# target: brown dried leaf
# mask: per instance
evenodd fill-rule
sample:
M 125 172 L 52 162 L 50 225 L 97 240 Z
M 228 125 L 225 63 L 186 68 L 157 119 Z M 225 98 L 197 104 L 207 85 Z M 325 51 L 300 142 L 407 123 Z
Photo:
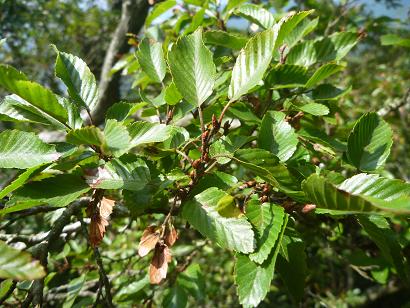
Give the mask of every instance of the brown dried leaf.
M 149 268 L 149 276 L 151 284 L 159 284 L 162 280 L 166 278 L 168 266 L 168 263 L 171 262 L 171 254 L 169 248 L 165 245 L 157 245 Z
M 154 249 L 160 238 L 160 234 L 159 230 L 157 230 L 156 226 L 148 226 L 144 231 L 139 244 L 138 253 L 140 257 L 144 257 L 146 255 L 153 249 Z
M 95 247 L 99 245 L 103 238 L 106 230 L 106 228 L 109 224 L 108 220 L 111 213 L 115 204 L 115 201 L 107 198 L 103 197 L 99 204 L 98 203 L 94 210 L 88 208 L 88 213 L 91 217 L 91 221 L 89 229 L 89 234 L 91 246 Z
M 164 237 L 165 244 L 169 247 L 172 247 L 176 241 L 178 237 L 177 231 L 176 230 L 173 225 L 171 225 L 167 228 L 166 229 Z

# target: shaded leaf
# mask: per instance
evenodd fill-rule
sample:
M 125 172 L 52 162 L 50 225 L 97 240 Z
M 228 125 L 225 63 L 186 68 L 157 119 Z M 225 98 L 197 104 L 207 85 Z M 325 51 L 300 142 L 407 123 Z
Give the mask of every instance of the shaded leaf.
M 57 160 L 62 155 L 56 151 L 55 146 L 43 142 L 36 134 L 32 133 L 15 130 L 6 130 L 0 133 L 0 168 L 15 168 L 22 169 L 34 167 L 39 165 Z
M 18 250 L 9 246 L 5 242 L 0 241 L 0 278 L 5 279 L 10 278 L 14 280 L 27 280 L 40 279 L 46 275 L 44 268 L 40 264 L 38 260 L 34 261 L 29 253 Z
M 258 143 L 259 147 L 263 149 L 268 150 L 277 156 L 281 161 L 285 161 L 289 159 L 293 154 L 296 150 L 298 142 L 297 136 L 293 129 L 288 122 L 285 121 L 286 113 L 275 111 L 270 111 L 265 114 L 262 121 L 258 138 Z
M 364 115 L 358 120 L 349 136 L 347 146 L 347 156 L 350 162 L 356 167 L 361 170 L 374 170 L 383 166 L 390 153 L 390 149 L 393 142 L 392 140 L 393 134 L 391 129 L 387 123 L 375 113 L 371 112 Z
M 194 200 L 189 201 L 184 204 L 182 212 L 182 217 L 186 219 L 190 224 L 205 236 L 214 241 L 222 247 L 246 253 L 252 252 L 254 248 L 254 235 L 250 224 L 244 217 L 236 218 L 226 218 L 221 216 L 216 209 L 218 202 L 221 198 L 227 195 L 224 191 L 220 190 L 215 187 L 211 187 L 194 197 Z
M 167 275 L 168 265 L 171 261 L 171 254 L 169 248 L 165 245 L 157 245 L 155 249 L 153 259 L 152 257 L 151 263 L 149 269 L 149 276 L 151 284 L 159 284 L 162 280 L 166 278 Z
M 204 34 L 204 40 L 205 44 L 220 46 L 228 48 L 235 50 L 239 50 L 243 48 L 246 44 L 247 40 L 247 38 L 239 35 L 223 31 L 217 30 L 209 30 L 211 31 L 206 31 Z

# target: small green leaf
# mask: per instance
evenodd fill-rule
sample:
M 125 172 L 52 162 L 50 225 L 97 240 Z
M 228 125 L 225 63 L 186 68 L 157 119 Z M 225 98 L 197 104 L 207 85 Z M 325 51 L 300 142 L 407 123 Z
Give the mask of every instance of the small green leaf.
M 298 109 L 306 113 L 308 113 L 315 116 L 320 116 L 327 115 L 329 112 L 329 108 L 325 105 L 313 102 L 310 102 L 301 106 L 297 106 Z
M 193 34 L 183 37 L 174 44 L 171 50 L 168 54 L 168 62 L 175 85 L 186 101 L 194 106 L 200 106 L 212 93 L 215 81 L 216 69 L 212 58 L 212 54 L 209 49 L 205 46 L 202 40 L 202 29 L 198 29 Z
M 92 188 L 109 189 L 124 189 L 134 191 L 139 191 L 144 188 L 146 184 L 150 181 L 150 173 L 149 169 L 144 161 L 133 154 L 125 154 L 119 158 L 113 159 L 108 162 L 104 166 L 99 168 L 96 174 L 92 176 L 86 176 L 86 181 Z
M 387 35 L 383 35 L 380 37 L 381 45 L 386 46 L 390 46 L 392 45 L 406 47 L 410 47 L 410 39 L 408 38 L 403 38 L 397 35 L 393 34 L 385 34 Z
M 251 226 L 247 220 L 243 217 L 237 218 L 226 218 L 220 215 L 217 210 L 217 205 L 220 199 L 227 195 L 224 191 L 220 190 L 215 187 L 212 187 L 195 196 L 194 199 L 187 202 L 183 205 L 182 216 L 184 218 L 196 229 L 202 234 L 218 244 L 222 247 L 240 252 L 247 253 L 254 251 L 254 234 Z
M 97 127 L 91 126 L 87 126 L 89 127 L 85 127 L 69 131 L 69 132 L 66 136 L 66 141 L 73 144 L 80 145 L 84 144 L 91 145 L 101 146 L 103 145 L 105 140 L 103 132 Z
M 280 234 L 286 215 L 283 208 L 273 204 L 267 203 L 260 204 L 259 200 L 252 200 L 246 204 L 246 215 L 251 223 L 256 228 L 258 236 L 257 237 L 257 248 L 255 252 L 249 255 L 249 259 L 256 263 L 261 264 L 267 259 L 273 248 Z
M 341 65 L 333 63 L 327 63 L 319 68 L 309 79 L 306 83 L 305 86 L 306 88 L 310 88 L 332 75 L 344 69 L 346 67 L 343 65 Z
M 111 106 L 107 111 L 106 115 L 106 119 L 112 119 L 116 120 L 120 122 L 124 121 L 130 116 L 140 109 L 147 105 L 146 103 L 134 103 L 120 102 Z
M 145 27 L 148 27 L 152 22 L 154 20 L 173 7 L 178 3 L 174 0 L 166 0 L 168 1 L 159 2 L 156 4 L 150 13 L 147 17 L 145 21 Z
M 173 127 L 170 125 L 138 121 L 128 126 L 128 131 L 131 139 L 130 144 L 130 148 L 144 144 L 148 143 L 161 142 L 165 141 L 171 136 L 170 133 L 172 131 Z
M 67 87 L 70 97 L 80 106 L 92 111 L 96 106 L 98 102 L 98 88 L 95 77 L 83 60 L 76 56 L 58 51 L 55 47 L 57 54 L 55 69 L 56 76 L 62 80 Z
M 347 155 L 350 162 L 360 170 L 369 171 L 377 169 L 383 166 L 390 153 L 390 149 L 393 143 L 393 133 L 389 125 L 380 117 L 376 113 L 372 112 L 364 115 L 358 120 L 349 136 L 347 146 Z
M 165 91 L 165 95 L 164 98 L 166 103 L 169 105 L 175 105 L 181 101 L 182 97 L 182 96 L 179 92 L 174 82 L 172 82 L 166 87 Z
M 164 79 L 166 72 L 166 65 L 163 53 L 162 46 L 161 42 L 151 42 L 149 38 L 145 38 L 140 44 L 136 55 L 143 71 L 154 81 L 160 83 Z
M 15 130 L 7 130 L 0 133 L 0 168 L 13 168 L 24 169 L 33 167 L 56 160 L 62 155 L 56 151 L 55 146 L 43 142 L 36 134 Z
M 246 37 L 231 33 L 223 31 L 217 30 L 211 30 L 204 33 L 204 40 L 205 44 L 220 46 L 228 48 L 235 50 L 239 50 L 241 49 L 246 45 L 247 39 Z
M 33 260 L 29 253 L 18 250 L 7 245 L 4 242 L 0 241 L 0 278 L 5 279 L 10 278 L 14 280 L 30 280 L 39 279 L 47 275 L 44 269 L 37 260 Z
M 275 22 L 273 15 L 267 10 L 261 6 L 256 5 L 252 4 L 244 4 L 240 6 L 234 11 L 234 14 L 242 17 L 260 26 L 265 29 L 272 28 Z
M 126 126 L 119 122 L 113 119 L 106 120 L 106 125 L 104 129 L 104 143 L 102 147 L 104 153 L 109 155 L 120 156 L 125 153 L 129 146 L 130 141 L 130 137 Z
M 266 113 L 263 119 L 258 137 L 258 143 L 259 147 L 270 151 L 278 157 L 282 161 L 286 161 L 292 156 L 296 149 L 298 143 L 298 139 L 296 134 L 293 129 L 288 122 L 284 121 L 286 116 L 283 112 L 271 111 Z

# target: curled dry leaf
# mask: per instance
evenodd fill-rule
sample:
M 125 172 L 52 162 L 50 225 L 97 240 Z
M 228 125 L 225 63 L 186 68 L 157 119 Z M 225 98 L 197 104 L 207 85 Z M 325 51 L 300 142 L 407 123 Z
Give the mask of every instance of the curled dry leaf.
M 176 241 L 178 237 L 177 231 L 176 230 L 173 225 L 168 226 L 165 231 L 164 240 L 165 244 L 169 247 L 172 247 Z
M 167 245 L 160 245 L 160 244 L 155 247 L 154 255 L 151 262 L 149 269 L 149 276 L 151 284 L 159 284 L 162 280 L 166 278 L 168 266 L 168 263 L 170 263 L 172 257 L 169 249 Z
M 88 215 L 91 217 L 91 221 L 89 229 L 90 242 L 92 247 L 97 247 L 103 238 L 106 230 L 106 226 L 110 225 L 109 224 L 109 217 L 112 212 L 113 208 L 115 204 L 115 201 L 107 198 L 103 197 L 99 203 L 93 208 L 87 208 Z
M 158 242 L 160 238 L 160 230 L 158 230 L 156 226 L 148 226 L 144 231 L 139 244 L 138 253 L 140 257 L 144 257 L 146 255 L 153 249 L 154 249 Z

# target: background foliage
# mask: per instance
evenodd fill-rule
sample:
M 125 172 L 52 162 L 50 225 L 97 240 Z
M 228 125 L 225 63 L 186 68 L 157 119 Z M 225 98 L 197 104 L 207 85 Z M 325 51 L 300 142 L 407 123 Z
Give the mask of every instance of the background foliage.
M 396 1 L 224 1 L 60 1 L 0 0 L 0 83 L 2 98 L 0 105 L 0 304 L 7 306 L 16 305 L 129 307 L 134 306 L 286 306 L 404 306 L 408 301 L 409 267 L 410 158 L 409 19 L 402 13 L 400 17 L 388 12 L 409 11 L 404 2 Z M 106 78 L 121 98 L 96 115 L 107 92 L 100 89 Z M 127 36 L 117 30 L 128 15 L 145 21 L 142 29 L 129 25 Z M 110 57 L 115 59 L 107 78 L 102 68 Z M 128 48 L 113 47 L 116 39 L 125 42 Z M 390 10 L 383 12 L 371 9 L 374 4 Z M 143 7 L 151 5 L 147 18 Z

